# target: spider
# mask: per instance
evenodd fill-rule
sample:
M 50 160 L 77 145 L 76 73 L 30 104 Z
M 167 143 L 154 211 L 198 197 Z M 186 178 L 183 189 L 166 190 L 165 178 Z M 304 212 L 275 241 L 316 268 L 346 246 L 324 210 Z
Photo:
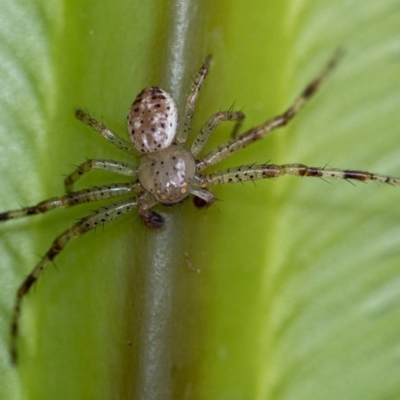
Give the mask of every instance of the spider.
M 120 217 L 136 209 L 147 228 L 157 229 L 162 228 L 164 221 L 161 215 L 151 210 L 157 204 L 168 206 L 182 202 L 193 195 L 197 206 L 202 207 L 211 204 L 217 199 L 208 186 L 281 177 L 285 175 L 348 179 L 364 181 L 373 180 L 400 186 L 400 179 L 354 170 L 328 169 L 324 167 L 310 167 L 300 164 L 251 164 L 206 174 L 203 171 L 264 137 L 270 132 L 287 124 L 313 96 L 338 61 L 337 53 L 317 77 L 309 83 L 288 109 L 281 114 L 240 135 L 236 134 L 245 116 L 241 111 L 222 111 L 210 116 L 189 147 L 187 141 L 198 96 L 210 66 L 211 56 L 207 57 L 195 78 L 180 123 L 177 107 L 172 97 L 160 87 L 145 88 L 134 100 L 127 118 L 127 124 L 130 142 L 121 138 L 86 112 L 80 109 L 75 112 L 77 118 L 92 128 L 119 149 L 139 159 L 138 165 L 106 159 L 90 159 L 84 162 L 65 178 L 66 195 L 48 199 L 32 206 L 0 213 L 0 222 L 47 212 L 55 208 L 65 208 L 79 204 L 126 196 L 122 199 L 96 210 L 59 235 L 52 243 L 50 248 L 21 284 L 16 294 L 11 323 L 11 359 L 14 364 L 17 360 L 17 342 L 22 301 L 29 292 L 32 286 L 72 238 L 77 238 L 85 233 Z M 130 178 L 127 182 L 94 187 L 77 191 L 73 190 L 74 182 L 93 169 L 107 170 Z M 235 121 L 232 138 L 221 146 L 201 157 L 199 155 L 216 126 L 223 121 Z

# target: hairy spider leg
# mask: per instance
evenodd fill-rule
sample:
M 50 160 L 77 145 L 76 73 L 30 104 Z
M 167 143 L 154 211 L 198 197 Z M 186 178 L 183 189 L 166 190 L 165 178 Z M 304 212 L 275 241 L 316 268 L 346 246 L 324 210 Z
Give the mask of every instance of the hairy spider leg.
M 64 183 L 65 189 L 67 193 L 73 192 L 73 187 L 74 183 L 84 175 L 93 169 L 105 170 L 111 172 L 121 175 L 128 176 L 137 176 L 137 167 L 124 162 L 120 162 L 112 160 L 102 159 L 89 159 L 76 167 L 76 169 L 65 178 Z
M 138 183 L 128 183 L 111 184 L 85 189 L 70 193 L 64 196 L 50 198 L 40 202 L 34 206 L 30 206 L 15 210 L 0 213 L 0 221 L 5 221 L 13 219 L 45 213 L 56 208 L 65 208 L 89 202 L 93 202 L 118 197 L 129 194 L 138 190 L 141 185 Z
M 244 113 L 240 112 L 226 111 L 221 111 L 211 116 L 204 125 L 194 140 L 190 150 L 193 155 L 194 156 L 198 155 L 219 123 L 223 121 L 235 121 L 235 125 L 233 131 L 236 132 L 240 127 L 245 117 Z
M 53 243 L 50 249 L 28 276 L 18 290 L 13 315 L 11 331 L 11 358 L 14 363 L 17 358 L 16 343 L 19 327 L 19 317 L 22 299 L 27 293 L 32 285 L 48 265 L 65 246 L 70 239 L 76 237 L 97 226 L 108 222 L 119 217 L 130 204 L 135 206 L 141 199 L 140 195 L 137 200 L 123 201 L 100 209 L 94 212 L 89 216 L 82 219 L 70 229 L 58 237 Z M 134 183 L 130 182 L 126 183 L 112 184 L 95 187 L 68 194 L 64 196 L 50 198 L 30 207 L 26 207 L 16 210 L 0 213 L 0 221 L 5 221 L 13 219 L 45 213 L 56 208 L 65 208 L 89 202 L 99 201 L 136 193 L 141 193 L 142 190 L 138 182 Z
M 94 117 L 90 116 L 88 112 L 86 112 L 81 109 L 76 109 L 75 114 L 76 118 L 80 120 L 89 126 L 107 140 L 119 149 L 130 154 L 137 155 L 137 151 L 134 147 L 132 143 L 120 137 L 114 133 L 108 128 L 103 124 L 97 121 Z
M 199 172 L 210 166 L 220 162 L 226 158 L 239 151 L 256 141 L 261 139 L 273 130 L 284 126 L 295 117 L 295 116 L 313 96 L 327 76 L 336 65 L 338 61 L 340 54 L 336 53 L 326 66 L 319 76 L 310 83 L 307 86 L 300 95 L 286 111 L 279 115 L 254 128 L 253 128 L 224 144 L 217 149 L 212 151 L 197 161 L 197 171 Z
M 187 99 L 183 116 L 179 131 L 175 139 L 175 143 L 185 143 L 191 128 L 193 115 L 194 113 L 195 107 L 200 90 L 208 73 L 212 57 L 209 55 L 201 67 L 195 79 L 190 93 Z
M 25 279 L 17 291 L 12 317 L 11 330 L 11 360 L 14 364 L 18 361 L 17 342 L 19 327 L 19 323 L 21 311 L 21 306 L 23 299 L 29 292 L 32 286 L 40 277 L 45 270 L 52 262 L 59 253 L 61 252 L 71 239 L 79 237 L 85 233 L 120 217 L 136 208 L 138 203 L 136 198 L 130 198 L 101 208 L 95 211 L 91 214 L 81 219 L 71 227 L 65 231 L 54 240 L 50 248 L 31 272 Z
M 231 168 L 213 173 L 208 175 L 202 175 L 199 179 L 200 185 L 204 188 L 210 185 L 217 185 L 229 183 L 237 183 L 247 181 L 251 181 L 263 179 L 276 178 L 286 175 L 291 175 L 303 177 L 312 177 L 329 178 L 364 181 L 375 181 L 395 185 L 400 185 L 400 178 L 396 178 L 372 173 L 364 171 L 354 170 L 329 169 L 320 167 L 311 167 L 301 164 L 287 164 L 281 165 L 265 164 L 259 165 L 248 165 L 235 168 Z

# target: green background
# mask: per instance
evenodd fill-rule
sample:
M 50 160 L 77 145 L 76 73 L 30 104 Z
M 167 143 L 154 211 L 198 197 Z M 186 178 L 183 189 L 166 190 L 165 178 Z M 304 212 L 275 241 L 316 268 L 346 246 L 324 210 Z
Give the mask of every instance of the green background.
M 135 213 L 70 243 L 24 301 L 19 345 L 20 363 L 15 369 L 8 362 L 9 325 L 15 290 L 58 233 L 95 208 L 94 204 L 30 219 L 4 223 L 1 227 L 0 254 L 1 298 L 0 399 L 285 399 L 392 399 L 400 397 L 400 222 L 399 188 L 375 183 L 366 184 L 287 177 L 276 180 L 215 188 L 218 204 L 206 210 L 196 210 L 190 201 L 173 208 L 160 208 L 167 222 L 159 233 L 145 229 Z M 193 75 L 207 54 L 213 54 L 213 64 L 199 100 L 193 130 L 197 131 L 210 114 L 233 105 L 246 113 L 245 129 L 257 125 L 286 108 L 307 82 L 315 76 L 339 46 L 346 56 L 316 97 L 290 126 L 222 163 L 218 168 L 266 161 L 361 169 L 400 177 L 400 45 L 400 5 L 398 1 L 297 1 L 108 1 L 20 1 L 0 3 L 0 187 L 1 209 L 8 210 L 63 193 L 62 178 L 88 156 L 127 160 L 125 156 L 73 117 L 75 107 L 85 107 L 123 137 L 129 104 L 143 87 L 159 84 L 170 91 L 182 107 Z M 84 178 L 78 187 L 122 180 L 106 173 L 94 172 Z M 231 127 L 228 123 L 216 131 L 206 149 L 213 148 L 228 138 Z

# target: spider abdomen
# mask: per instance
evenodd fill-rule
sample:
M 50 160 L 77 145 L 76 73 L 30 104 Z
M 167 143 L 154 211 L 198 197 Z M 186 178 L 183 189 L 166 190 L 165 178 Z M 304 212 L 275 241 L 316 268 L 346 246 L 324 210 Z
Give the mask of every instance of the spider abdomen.
M 170 147 L 156 152 L 144 155 L 141 160 L 138 170 L 138 177 L 141 184 L 146 190 L 153 194 L 157 201 L 165 205 L 177 203 L 189 196 L 190 192 L 190 186 L 196 172 L 196 165 L 193 155 L 186 149 L 179 145 L 171 145 Z
M 132 105 L 129 113 L 127 122 L 130 138 L 135 148 L 142 153 L 148 153 L 157 151 L 169 147 L 175 138 L 178 127 L 178 110 L 175 102 L 169 94 L 163 90 L 157 87 L 150 87 L 144 89 L 136 98 Z

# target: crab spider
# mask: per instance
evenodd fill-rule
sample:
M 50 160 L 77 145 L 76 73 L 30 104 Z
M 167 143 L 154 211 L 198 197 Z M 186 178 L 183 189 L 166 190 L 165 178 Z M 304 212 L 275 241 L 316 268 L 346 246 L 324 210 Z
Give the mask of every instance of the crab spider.
M 171 96 L 159 87 L 147 87 L 137 96 L 131 107 L 127 120 L 130 141 L 121 138 L 80 108 L 76 112 L 76 117 L 100 134 L 113 145 L 139 160 L 138 165 L 107 159 L 89 159 L 77 167 L 65 180 L 66 195 L 48 199 L 29 207 L 0 213 L 1 221 L 44 213 L 55 208 L 65 208 L 80 204 L 124 196 L 123 200 L 117 200 L 81 219 L 55 239 L 46 253 L 21 284 L 16 294 L 11 326 L 11 357 L 14 364 L 17 359 L 17 342 L 22 301 L 36 281 L 72 238 L 78 238 L 86 232 L 137 209 L 145 225 L 150 228 L 161 228 L 164 223 L 162 216 L 151 209 L 157 204 L 170 205 L 182 202 L 193 195 L 197 206 L 212 204 L 216 199 L 209 187 L 214 185 L 280 177 L 284 175 L 348 179 L 365 181 L 372 180 L 399 185 L 400 179 L 362 171 L 331 169 L 323 167 L 310 167 L 300 164 L 254 164 L 231 168 L 208 174 L 202 173 L 205 169 L 216 164 L 262 138 L 275 129 L 282 127 L 291 121 L 316 92 L 339 59 L 335 55 L 315 79 L 309 83 L 286 111 L 232 139 L 203 156 L 199 156 L 211 134 L 219 123 L 225 121 L 235 121 L 234 133 L 238 130 L 245 116 L 241 111 L 224 111 L 216 113 L 209 118 L 190 145 L 187 141 L 198 96 L 209 69 L 211 57 L 207 57 L 194 82 L 180 121 L 177 106 Z M 105 170 L 129 177 L 127 182 L 100 186 L 78 191 L 73 190 L 76 180 L 93 169 Z

